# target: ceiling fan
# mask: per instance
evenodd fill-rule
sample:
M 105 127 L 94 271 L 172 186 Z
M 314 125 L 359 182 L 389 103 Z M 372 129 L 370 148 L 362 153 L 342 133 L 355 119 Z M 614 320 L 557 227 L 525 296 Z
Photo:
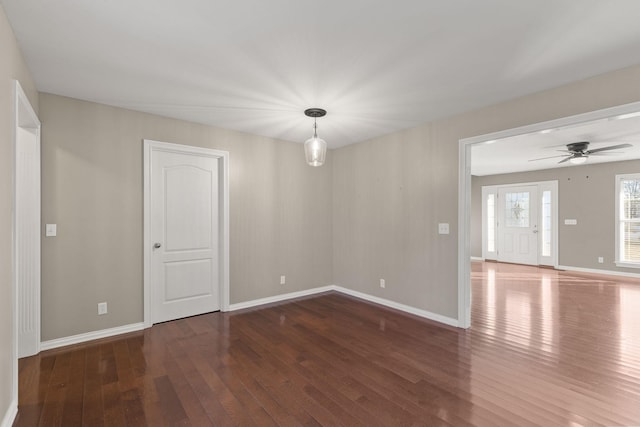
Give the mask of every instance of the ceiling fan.
M 632 145 L 627 143 L 615 145 L 589 150 L 588 151 L 589 141 L 582 141 L 566 144 L 567 150 L 557 150 L 566 154 L 561 155 L 528 160 L 531 161 L 535 161 L 562 157 L 564 158 L 557 163 L 564 163 L 568 161 L 574 164 L 580 164 L 585 162 L 590 155 L 602 155 L 617 154 L 606 151 L 632 147 Z

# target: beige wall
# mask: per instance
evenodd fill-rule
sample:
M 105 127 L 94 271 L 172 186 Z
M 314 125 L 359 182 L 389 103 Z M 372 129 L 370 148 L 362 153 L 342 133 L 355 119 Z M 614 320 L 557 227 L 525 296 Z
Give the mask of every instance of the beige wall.
M 640 101 L 640 66 L 635 66 L 450 118 L 425 124 L 417 128 L 381 137 L 334 151 L 334 219 L 334 283 L 453 318 L 457 318 L 457 233 L 458 143 L 461 139 L 632 102 Z M 437 235 L 438 222 L 449 222 L 451 235 Z M 379 277 L 388 280 L 385 290 L 379 287 Z
M 559 264 L 565 266 L 639 273 L 636 269 L 619 268 L 615 266 L 615 174 L 640 173 L 640 160 L 567 167 L 529 172 L 477 177 L 472 178 L 472 230 L 471 255 L 482 257 L 482 238 L 481 234 L 482 208 L 481 186 L 490 185 L 558 180 L 558 210 L 559 222 L 558 235 L 559 245 L 558 256 Z M 564 219 L 577 219 L 578 223 L 575 227 L 564 225 Z M 600 264 L 597 260 L 600 256 L 604 257 L 604 263 Z
M 143 208 L 142 139 L 149 139 L 230 151 L 230 300 L 234 303 L 332 284 L 332 247 L 331 152 L 326 167 L 313 168 L 306 165 L 302 145 L 175 120 L 48 94 L 40 94 L 40 116 L 43 128 L 42 220 L 46 223 L 58 223 L 58 237 L 42 239 L 42 339 L 47 340 L 143 321 Z M 109 314 L 97 316 L 97 302 L 108 301 Z M 287 275 L 286 285 L 279 285 L 280 275 Z
M 43 123 L 43 222 L 58 223 L 58 238 L 43 238 L 43 340 L 52 339 L 142 321 L 142 142 L 143 138 L 221 149 L 231 152 L 231 302 L 239 302 L 333 283 L 450 317 L 457 317 L 457 176 L 459 139 L 640 100 L 640 65 L 378 138 L 331 152 L 326 168 L 306 167 L 300 145 L 44 94 L 40 96 L 40 117 Z M 10 289 L 11 195 L 10 90 L 8 79 L 17 76 L 23 80 L 34 102 L 33 87 L 3 14 L 0 18 L 1 68 L 0 152 L 1 166 L 0 195 L 7 201 L 0 209 L 0 290 L 6 296 Z M 8 300 L 1 299 L 0 310 L 0 408 L 8 405 L 11 319 Z M 96 303 L 108 300 L 110 314 L 97 317 Z M 437 222 L 450 222 L 451 235 L 437 235 Z M 278 285 L 280 274 L 287 274 L 287 286 Z M 387 279 L 387 289 L 379 289 L 378 278 Z
M 14 120 L 13 95 L 14 79 L 19 80 L 36 112 L 38 107 L 38 97 L 33 81 L 20 52 L 3 8 L 0 5 L 0 201 L 0 346 L 0 423 L 11 403 L 12 366 L 13 350 L 12 332 L 14 325 L 12 312 L 12 222 L 13 200 L 13 132 Z

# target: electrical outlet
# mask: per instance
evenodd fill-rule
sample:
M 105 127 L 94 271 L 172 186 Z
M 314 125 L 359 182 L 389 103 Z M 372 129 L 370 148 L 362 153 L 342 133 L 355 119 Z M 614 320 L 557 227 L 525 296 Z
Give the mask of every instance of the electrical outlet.
M 283 285 L 286 283 L 286 277 L 285 275 L 281 275 L 280 278 L 280 284 Z
M 604 258 L 602 257 L 598 257 L 598 263 L 602 263 L 604 262 Z
M 380 279 L 380 286 L 381 288 L 385 288 L 386 286 L 386 284 L 385 279 Z
M 98 315 L 103 315 L 108 313 L 108 311 L 107 302 L 101 302 L 103 303 L 98 303 Z

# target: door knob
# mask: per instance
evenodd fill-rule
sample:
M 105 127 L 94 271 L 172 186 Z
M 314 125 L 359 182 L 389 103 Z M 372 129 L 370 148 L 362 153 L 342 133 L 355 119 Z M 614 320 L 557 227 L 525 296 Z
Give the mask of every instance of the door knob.
M 538 233 L 538 232 L 537 228 L 536 230 L 533 230 L 533 233 Z
M 153 247 L 155 248 L 153 249 L 157 249 L 161 247 L 161 243 L 155 243 Z

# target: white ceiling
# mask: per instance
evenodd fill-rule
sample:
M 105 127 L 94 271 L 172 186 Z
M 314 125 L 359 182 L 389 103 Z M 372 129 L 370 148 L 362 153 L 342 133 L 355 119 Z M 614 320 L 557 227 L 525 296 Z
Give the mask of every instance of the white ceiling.
M 640 0 L 561 0 L 514 1 L 510 0 L 407 0 L 396 2 L 385 0 L 233 0 L 55 0 L 1 0 L 39 90 L 67 96 L 301 143 L 312 134 L 312 122 L 302 114 L 308 106 L 328 109 L 328 115 L 318 121 L 319 133 L 331 147 L 338 147 L 630 65 L 640 63 Z
M 568 162 L 559 164 L 566 154 L 566 145 L 570 143 L 585 141 L 589 142 L 588 150 L 592 150 L 609 146 L 628 143 L 633 146 L 628 148 L 612 150 L 605 155 L 590 155 L 586 163 L 591 164 L 636 159 L 640 159 L 640 117 L 623 119 L 604 119 L 557 129 L 547 129 L 543 131 L 516 136 L 473 145 L 472 150 L 471 174 L 479 176 L 562 167 L 570 167 L 575 166 Z M 553 156 L 558 158 L 545 159 Z

